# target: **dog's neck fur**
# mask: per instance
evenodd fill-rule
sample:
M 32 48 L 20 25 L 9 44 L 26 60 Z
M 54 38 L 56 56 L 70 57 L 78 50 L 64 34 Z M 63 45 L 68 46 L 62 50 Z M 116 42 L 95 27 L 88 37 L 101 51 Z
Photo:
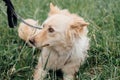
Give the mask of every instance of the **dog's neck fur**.
M 57 46 L 53 47 L 49 47 L 47 48 L 48 52 L 50 51 L 59 56 L 66 56 L 67 54 L 67 57 L 70 53 L 72 56 L 79 57 L 81 58 L 79 59 L 84 59 L 85 55 L 86 56 L 88 55 L 86 54 L 88 49 L 89 49 L 89 39 L 85 36 L 80 37 L 79 39 L 75 40 L 72 42 L 67 42 L 65 43 L 64 41 L 63 45 L 59 46 L 55 47 Z

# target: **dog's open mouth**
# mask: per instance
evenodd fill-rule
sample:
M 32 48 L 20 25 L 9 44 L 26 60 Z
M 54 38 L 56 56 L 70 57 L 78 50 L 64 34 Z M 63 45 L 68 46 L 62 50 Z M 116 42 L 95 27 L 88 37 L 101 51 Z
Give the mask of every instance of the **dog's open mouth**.
M 30 42 L 28 42 L 31 46 L 38 47 L 36 45 Z M 40 47 L 41 48 L 49 46 L 49 44 L 45 44 Z
M 42 48 L 45 47 L 49 46 L 49 44 L 45 44 L 41 46 Z

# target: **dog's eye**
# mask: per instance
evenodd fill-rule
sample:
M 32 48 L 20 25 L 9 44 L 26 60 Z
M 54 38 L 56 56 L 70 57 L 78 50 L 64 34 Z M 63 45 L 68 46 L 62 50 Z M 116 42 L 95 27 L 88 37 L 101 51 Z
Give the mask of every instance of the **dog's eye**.
M 54 33 L 54 29 L 50 27 L 49 26 L 48 31 L 52 33 L 53 31 Z

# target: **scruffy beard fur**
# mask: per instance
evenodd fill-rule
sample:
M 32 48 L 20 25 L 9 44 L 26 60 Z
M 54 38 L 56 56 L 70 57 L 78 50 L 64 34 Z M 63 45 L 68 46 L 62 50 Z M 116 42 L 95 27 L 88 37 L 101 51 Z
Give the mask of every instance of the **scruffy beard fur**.
M 84 62 L 88 55 L 87 56 L 87 51 L 89 48 L 89 38 L 87 37 L 88 29 L 87 30 L 88 23 L 84 21 L 84 19 L 75 14 L 71 14 L 68 10 L 64 9 L 65 10 L 61 10 L 56 6 L 54 6 L 51 2 L 50 6 L 50 10 L 48 18 L 44 21 L 43 26 L 42 24 L 43 29 L 40 31 L 29 40 L 36 48 L 42 48 L 41 57 L 40 55 L 39 60 L 34 73 L 34 80 L 43 80 L 47 73 L 47 70 L 53 69 L 51 70 L 57 70 L 61 69 L 64 75 L 64 77 L 63 75 L 64 80 L 74 80 L 74 76 L 76 72 L 78 72 L 80 67 Z M 43 69 L 46 63 L 47 59 L 48 59 L 47 65 L 46 66 L 46 70 Z M 48 55 L 50 54 L 50 56 Z M 48 57 L 49 56 L 49 59 Z

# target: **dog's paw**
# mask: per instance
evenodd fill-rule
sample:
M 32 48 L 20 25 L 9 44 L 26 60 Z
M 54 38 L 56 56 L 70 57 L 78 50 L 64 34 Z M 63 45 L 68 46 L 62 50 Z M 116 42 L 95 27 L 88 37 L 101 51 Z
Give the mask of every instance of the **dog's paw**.
M 37 69 L 36 71 L 35 69 L 34 77 L 33 75 L 34 80 L 44 80 L 44 79 L 47 74 L 47 72 L 41 69 Z
M 74 76 L 72 75 L 64 75 L 64 80 L 74 80 Z

